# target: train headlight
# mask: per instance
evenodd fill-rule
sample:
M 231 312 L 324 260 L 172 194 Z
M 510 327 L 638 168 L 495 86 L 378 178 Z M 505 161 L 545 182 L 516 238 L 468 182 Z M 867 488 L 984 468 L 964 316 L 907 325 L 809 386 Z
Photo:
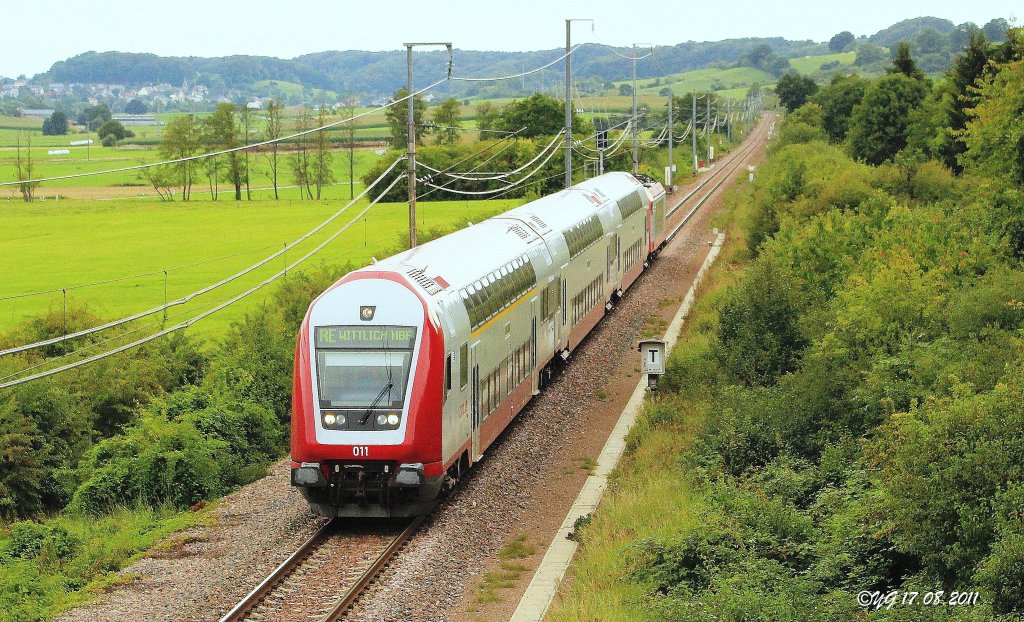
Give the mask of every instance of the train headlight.
M 343 426 L 346 422 L 346 418 L 344 414 L 341 414 L 337 415 L 337 422 L 339 426 Z
M 388 420 L 388 419 L 387 415 L 383 414 L 381 414 L 377 416 L 377 424 L 382 426 L 386 424 Z
M 324 415 L 324 422 L 326 425 L 331 426 L 335 424 L 338 418 L 332 413 L 328 413 Z
M 393 426 L 397 426 L 399 422 L 399 417 L 397 413 L 392 413 L 387 416 L 387 424 Z

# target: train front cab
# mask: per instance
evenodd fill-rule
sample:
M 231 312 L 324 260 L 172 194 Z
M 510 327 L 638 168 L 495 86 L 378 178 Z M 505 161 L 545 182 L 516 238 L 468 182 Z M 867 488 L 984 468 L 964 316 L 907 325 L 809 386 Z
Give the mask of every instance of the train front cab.
M 297 348 L 292 423 L 292 484 L 298 487 L 316 513 L 327 516 L 404 516 L 424 513 L 437 495 L 444 481 L 440 441 L 444 348 L 444 335 L 430 319 L 425 301 L 398 275 L 386 272 L 354 272 L 314 302 L 304 320 Z

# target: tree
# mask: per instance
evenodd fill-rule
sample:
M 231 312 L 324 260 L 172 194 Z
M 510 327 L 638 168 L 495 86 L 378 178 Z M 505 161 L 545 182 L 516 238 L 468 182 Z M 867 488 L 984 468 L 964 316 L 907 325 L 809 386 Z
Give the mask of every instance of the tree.
M 125 108 L 125 113 L 136 115 L 145 114 L 148 110 L 147 105 L 141 100 L 136 98 L 129 101 Z
M 241 132 L 242 144 L 247 146 L 251 144 L 252 128 L 252 113 L 250 108 L 244 103 L 239 109 L 239 121 Z M 246 148 L 243 152 L 243 168 L 245 172 L 244 181 L 246 189 L 246 198 L 251 201 L 252 197 L 249 175 L 250 167 L 250 150 Z
M 461 122 L 461 113 L 459 108 L 460 104 L 456 99 L 451 97 L 442 101 L 435 109 L 432 116 L 432 119 L 435 126 L 433 130 L 438 144 L 452 145 L 458 142 L 460 138 Z
M 23 183 L 18 184 L 19 189 L 25 202 L 29 202 L 33 201 L 35 188 L 39 185 L 39 182 L 27 182 L 34 178 L 34 168 L 31 147 L 31 134 L 27 134 L 27 146 L 24 160 L 22 154 L 20 135 L 16 144 L 16 166 L 18 181 Z
M 280 144 L 278 140 L 282 135 L 282 121 L 283 105 L 271 99 L 267 106 L 267 116 L 263 139 L 270 142 L 266 155 L 269 165 L 269 170 L 266 174 L 272 182 L 275 200 L 279 199 L 278 181 L 279 169 L 279 158 Z
M 494 129 L 500 115 L 500 109 L 489 101 L 483 101 L 476 104 L 477 126 L 481 132 L 488 132 Z
M 842 143 L 846 137 L 853 109 L 863 98 L 866 88 L 866 81 L 856 75 L 850 75 L 836 74 L 829 85 L 823 88 L 814 96 L 814 100 L 821 106 L 823 115 L 822 125 L 831 143 Z
M 110 120 L 101 125 L 97 130 L 97 134 L 101 140 L 108 136 L 112 135 L 117 142 L 125 138 L 135 136 L 132 132 L 128 130 L 118 121 L 114 120 Z
M 1010 28 L 1009 22 L 1003 18 L 995 18 L 984 25 L 982 28 L 987 40 L 999 42 L 1007 40 L 1007 32 Z
M 854 158 L 876 165 L 890 159 L 906 146 L 911 113 L 925 98 L 928 88 L 924 81 L 910 78 L 899 71 L 880 78 L 866 90 L 863 100 L 855 106 L 852 112 L 847 139 L 850 153 Z
M 775 90 L 782 104 L 791 112 L 806 103 L 807 99 L 816 93 L 818 89 L 817 85 L 812 78 L 806 76 L 802 76 L 794 72 L 789 72 L 780 77 Z
M 315 189 L 315 196 L 317 200 L 321 199 L 323 187 L 334 182 L 335 178 L 331 167 L 333 159 L 326 130 L 321 129 L 314 133 L 314 149 L 312 154 L 311 171 L 311 181 Z M 321 105 L 318 110 L 317 127 L 323 127 L 327 121 L 327 111 L 325 106 Z
M 87 107 L 77 116 L 76 120 L 79 125 L 83 125 L 94 131 L 101 125 L 111 119 L 111 111 L 107 105 L 102 103 L 94 106 Z
M 966 149 L 960 159 L 966 168 L 980 171 L 986 174 L 1006 178 L 1018 185 L 1024 184 L 1024 120 L 1019 112 L 1024 109 L 1024 92 L 1019 86 L 1024 83 L 1024 60 L 1017 60 L 1000 66 L 996 74 L 982 83 L 978 92 L 978 104 L 969 111 L 970 117 L 962 136 Z
M 842 31 L 831 38 L 828 44 L 829 50 L 835 53 L 843 52 L 847 47 L 855 41 L 855 37 L 850 31 Z
M 500 119 L 497 125 L 497 129 L 508 132 L 514 132 L 522 130 L 518 136 L 530 138 L 538 136 L 551 136 L 557 134 L 564 128 L 565 120 L 565 106 L 563 102 L 550 96 L 539 93 L 535 93 L 528 98 L 517 100 L 507 105 L 502 109 Z M 580 129 L 584 127 L 582 119 L 573 111 L 573 129 Z
M 52 113 L 43 123 L 42 130 L 42 135 L 53 136 L 64 135 L 68 133 L 69 129 L 69 125 L 67 117 L 65 113 L 59 110 Z
M 879 46 L 872 44 L 863 44 L 857 48 L 854 64 L 857 67 L 865 67 L 883 61 L 885 57 L 884 50 Z
M 629 84 L 624 83 L 619 86 L 618 91 L 619 96 L 632 96 L 633 92 L 633 87 Z
M 354 185 L 355 181 L 354 174 L 355 147 L 356 137 L 356 123 L 354 118 L 356 113 L 356 107 L 357 103 L 354 98 L 348 98 L 342 106 L 342 113 L 347 120 L 344 124 L 345 148 L 345 158 L 348 164 L 349 194 L 350 201 L 354 199 Z
M 289 164 L 294 182 L 299 188 L 301 196 L 312 199 L 311 183 L 312 182 L 309 134 L 305 134 L 297 139 L 296 148 L 289 157 Z M 311 128 L 312 120 L 309 108 L 302 107 L 294 125 L 295 133 L 301 133 Z
M 241 136 L 240 129 L 236 121 L 236 106 L 232 103 L 223 102 L 217 105 L 213 114 L 203 120 L 205 129 L 206 145 L 218 151 L 233 149 L 241 146 Z M 226 170 L 227 180 L 234 188 L 236 202 L 242 199 L 241 188 L 248 178 L 244 155 L 238 151 L 233 151 L 224 155 L 227 166 Z
M 391 146 L 396 149 L 405 149 L 408 145 L 408 99 L 404 99 L 408 96 L 408 89 L 400 88 L 395 93 L 390 102 L 398 102 L 387 109 L 386 116 L 391 136 Z M 426 130 L 423 121 L 423 116 L 427 106 L 426 102 L 418 94 L 414 99 L 413 109 L 415 141 L 417 145 L 422 144 L 422 139 Z
M 166 160 L 174 160 L 188 158 L 198 153 L 202 142 L 201 129 L 193 115 L 176 116 L 164 126 L 159 151 L 160 157 Z M 171 165 L 176 173 L 178 184 L 181 188 L 181 197 L 183 201 L 189 201 L 196 163 L 193 159 Z M 164 181 L 158 176 L 154 176 L 149 183 Z
M 18 517 L 32 516 L 44 510 L 45 483 L 53 476 L 46 463 L 50 450 L 48 444 L 41 441 L 39 430 L 34 421 L 20 412 L 15 399 L 11 398 L 0 404 L 0 519 L 9 520 Z
M 924 74 L 917 66 L 911 55 L 909 43 L 905 41 L 900 41 L 893 56 L 891 68 L 886 71 L 890 73 L 900 73 L 912 79 L 920 80 L 924 78 Z
M 957 173 L 962 172 L 962 166 L 958 159 L 967 150 L 962 134 L 970 117 L 969 110 L 977 105 L 977 93 L 975 87 L 986 72 L 991 52 L 984 35 L 979 29 L 970 32 L 968 42 L 962 53 L 957 56 L 953 65 L 946 74 L 947 79 L 942 86 L 942 101 L 945 117 L 944 124 L 946 129 L 942 134 L 938 148 L 938 155 L 945 165 Z

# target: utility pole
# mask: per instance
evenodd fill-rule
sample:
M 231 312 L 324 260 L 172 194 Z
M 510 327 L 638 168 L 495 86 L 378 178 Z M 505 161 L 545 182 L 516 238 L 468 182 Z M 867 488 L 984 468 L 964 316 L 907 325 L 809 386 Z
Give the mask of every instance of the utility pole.
M 636 48 L 636 43 L 633 44 L 632 81 L 632 157 L 633 164 L 632 171 L 635 176 L 638 172 L 638 142 L 637 97 L 636 92 L 637 84 L 636 65 L 637 61 Z
M 711 97 L 710 93 L 707 95 L 706 106 L 705 131 L 705 136 L 707 140 L 708 150 L 707 166 L 710 168 L 712 164 L 712 150 L 713 150 L 711 138 L 710 113 L 711 111 Z
M 731 100 L 726 100 L 727 111 L 726 116 L 727 141 L 731 142 L 731 131 L 732 121 L 731 104 Z
M 565 65 L 566 69 L 565 88 L 565 186 L 567 190 L 572 184 L 572 109 L 571 86 L 571 22 L 576 21 L 590 21 L 593 27 L 594 20 L 586 18 L 565 19 L 566 36 Z
M 673 143 L 674 139 L 673 132 L 673 102 L 674 96 L 670 91 L 668 102 L 668 180 L 669 192 L 671 192 L 672 186 L 672 176 L 674 163 L 673 156 Z
M 637 45 L 650 45 L 633 43 L 632 66 L 632 145 L 633 173 L 634 175 L 638 174 L 639 155 L 638 146 L 637 89 L 637 60 L 646 58 L 653 53 L 653 45 L 651 52 L 639 58 L 636 52 Z
M 692 110 L 690 132 L 691 130 L 692 145 L 693 170 L 695 175 L 699 170 L 698 166 L 697 149 L 696 122 L 696 100 L 697 98 L 696 93 L 691 93 Z
M 425 42 L 423 43 L 405 43 L 404 45 L 407 49 L 407 98 L 406 102 L 408 113 L 407 118 L 408 122 L 407 129 L 408 134 L 407 173 L 408 198 L 409 206 L 409 233 L 410 249 L 417 246 L 416 225 L 416 152 L 415 118 L 414 116 L 415 100 L 413 88 L 413 56 L 412 52 L 414 46 L 445 46 L 449 54 L 449 75 L 451 66 L 452 50 L 452 42 Z

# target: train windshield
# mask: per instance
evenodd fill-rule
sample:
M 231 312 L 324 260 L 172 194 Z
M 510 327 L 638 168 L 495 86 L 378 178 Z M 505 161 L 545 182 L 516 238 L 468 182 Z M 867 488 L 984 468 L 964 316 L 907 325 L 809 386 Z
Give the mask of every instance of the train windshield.
M 416 327 L 382 326 L 371 327 L 349 326 L 316 327 L 317 374 L 320 406 L 326 408 L 366 409 L 370 408 L 401 409 L 404 405 L 416 334 Z

